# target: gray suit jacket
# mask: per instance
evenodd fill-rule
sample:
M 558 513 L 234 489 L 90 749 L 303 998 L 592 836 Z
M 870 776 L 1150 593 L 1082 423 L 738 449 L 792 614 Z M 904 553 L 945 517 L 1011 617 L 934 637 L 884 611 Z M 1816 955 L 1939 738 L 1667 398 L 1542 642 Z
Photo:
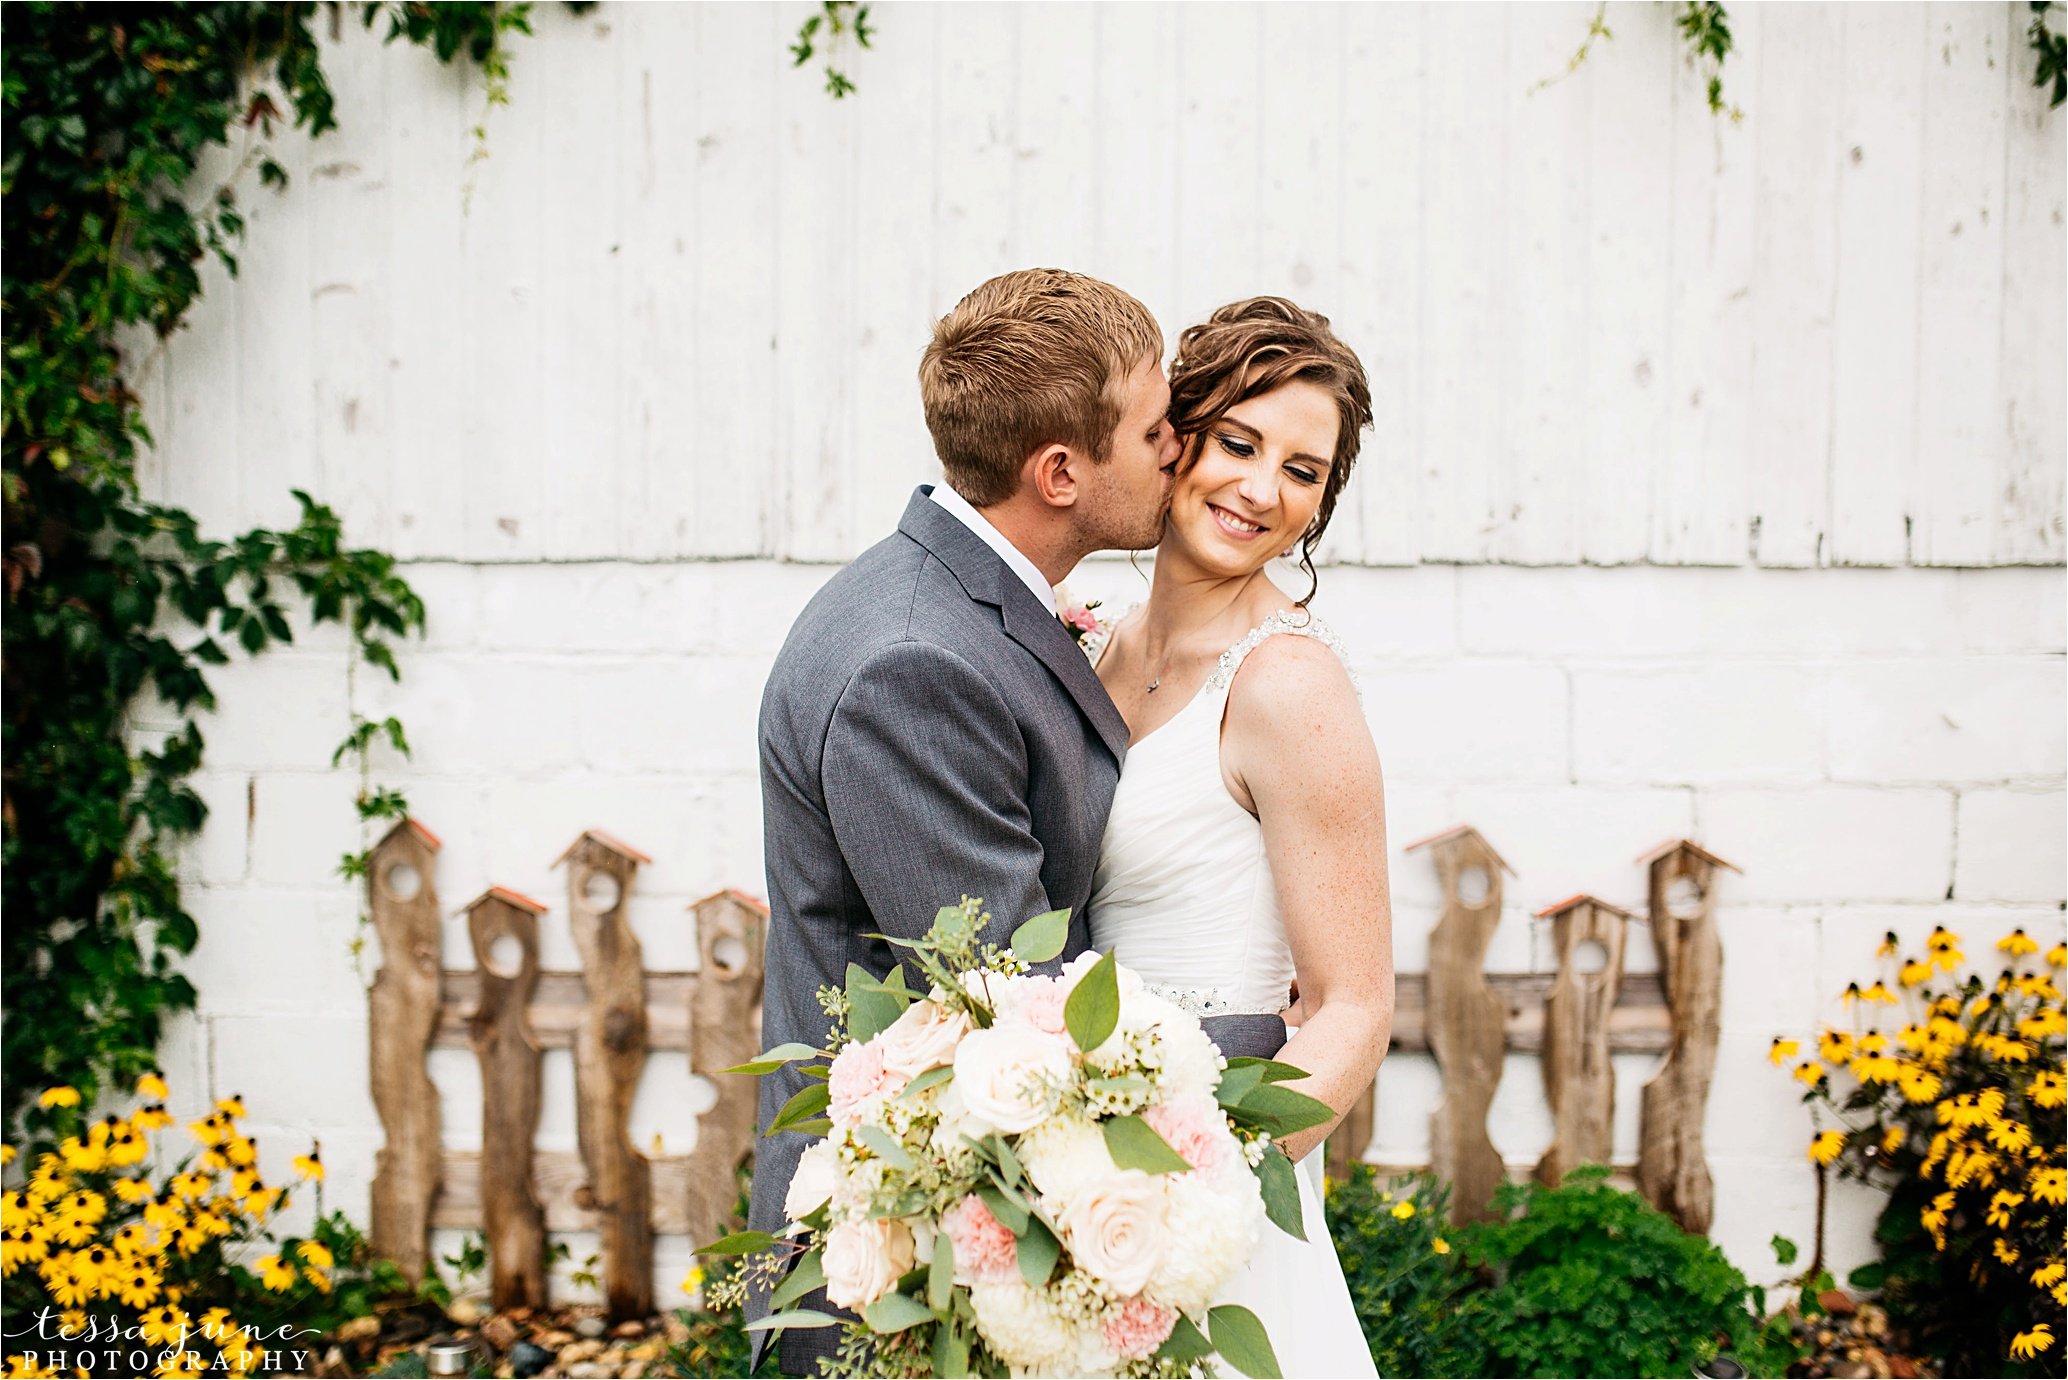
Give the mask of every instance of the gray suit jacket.
M 1069 631 L 977 536 L 919 487 L 895 532 L 832 578 L 802 611 L 774 665 L 762 701 L 759 731 L 770 920 L 766 951 L 762 1044 L 823 1044 L 830 1025 L 815 997 L 820 986 L 841 986 L 849 962 L 879 977 L 900 960 L 898 950 L 866 933 L 921 937 L 941 906 L 979 895 L 994 918 L 986 936 L 1002 942 L 1020 922 L 1054 907 L 1072 911 L 1068 944 L 1050 970 L 1090 946 L 1086 902 L 1130 731 Z M 758 1140 L 749 1227 L 779 1234 L 787 1188 L 810 1137 L 788 1132 Z M 762 1128 L 807 1081 L 792 1065 L 761 1080 L 758 1123 Z M 785 1333 L 781 1359 L 792 1375 L 834 1337 L 830 1330 Z M 1283 1043 L 1284 1025 L 1272 1016 L 1269 1031 L 1247 1030 L 1241 1052 L 1270 1054 Z M 762 1294 L 749 1301 L 750 1318 L 767 1312 Z

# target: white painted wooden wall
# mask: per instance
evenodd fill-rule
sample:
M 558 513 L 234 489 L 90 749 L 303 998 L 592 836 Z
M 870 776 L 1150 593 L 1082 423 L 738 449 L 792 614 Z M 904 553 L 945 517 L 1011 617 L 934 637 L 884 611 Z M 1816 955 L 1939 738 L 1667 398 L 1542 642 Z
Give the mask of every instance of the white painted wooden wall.
M 291 517 L 297 483 L 343 508 L 353 537 L 410 557 L 505 560 L 849 557 L 892 525 L 911 484 L 935 474 L 914 375 L 930 322 L 985 276 L 1029 263 L 1074 266 L 1128 287 L 1174 332 L 1229 298 L 1279 292 L 1330 315 L 1370 369 L 1378 422 L 1330 542 L 1335 561 L 1956 566 L 2061 562 L 2064 549 L 2064 120 L 2032 86 L 2019 4 L 1737 5 L 1724 87 L 1743 123 L 1712 117 L 1663 4 L 1611 4 L 1612 40 L 1551 87 L 1586 30 L 1592 5 L 876 5 L 876 48 L 842 57 L 860 94 L 835 103 L 784 52 L 806 5 L 653 3 L 536 11 L 537 37 L 513 39 L 512 103 L 489 118 L 487 161 L 468 167 L 480 82 L 350 27 L 329 57 L 341 128 L 317 142 L 281 141 L 294 184 L 283 196 L 245 182 L 252 224 L 237 292 L 214 269 L 191 331 L 144 374 L 159 447 L 149 487 L 225 529 Z

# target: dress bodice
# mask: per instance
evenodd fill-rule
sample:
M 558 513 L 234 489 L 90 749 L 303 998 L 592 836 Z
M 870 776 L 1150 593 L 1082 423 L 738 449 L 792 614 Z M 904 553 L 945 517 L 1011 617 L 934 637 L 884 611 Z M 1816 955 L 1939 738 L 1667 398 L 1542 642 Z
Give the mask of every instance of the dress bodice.
M 1344 654 L 1333 631 L 1307 613 L 1276 612 L 1224 653 L 1204 685 L 1175 716 L 1129 747 L 1103 839 L 1089 904 L 1092 944 L 1136 972 L 1155 991 L 1197 1015 L 1280 1011 L 1286 1006 L 1294 968 L 1260 822 L 1232 798 L 1221 775 L 1221 728 L 1229 689 L 1245 657 L 1268 638 L 1279 635 L 1309 636 Z M 1088 647 L 1095 664 L 1106 648 L 1104 636 Z

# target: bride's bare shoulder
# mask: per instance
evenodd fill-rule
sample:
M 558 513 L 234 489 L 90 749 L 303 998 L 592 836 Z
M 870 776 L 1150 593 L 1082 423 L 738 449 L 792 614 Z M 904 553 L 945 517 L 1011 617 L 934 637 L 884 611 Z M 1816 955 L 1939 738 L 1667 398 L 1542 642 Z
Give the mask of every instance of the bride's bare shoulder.
M 1323 624 L 1301 624 L 1299 636 L 1284 630 L 1260 638 L 1230 665 L 1228 729 L 1271 745 L 1304 747 L 1370 740 L 1358 691 L 1340 642 Z

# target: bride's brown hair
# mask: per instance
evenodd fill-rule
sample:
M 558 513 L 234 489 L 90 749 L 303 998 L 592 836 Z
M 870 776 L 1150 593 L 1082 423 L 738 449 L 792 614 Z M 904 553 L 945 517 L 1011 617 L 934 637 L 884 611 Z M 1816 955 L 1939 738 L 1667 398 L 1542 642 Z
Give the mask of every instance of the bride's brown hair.
M 1261 296 L 1227 304 L 1183 332 L 1168 372 L 1172 398 L 1168 415 L 1176 432 L 1188 440 L 1179 473 L 1189 469 L 1199 455 L 1196 439 L 1237 404 L 1298 380 L 1312 384 L 1331 394 L 1339 411 L 1338 437 L 1316 516 L 1299 541 L 1299 564 L 1310 580 L 1310 589 L 1297 605 L 1304 608 L 1319 587 L 1312 552 L 1326 529 L 1359 450 L 1362 430 L 1373 422 L 1368 381 L 1358 356 L 1334 334 L 1327 318 L 1279 297 Z

